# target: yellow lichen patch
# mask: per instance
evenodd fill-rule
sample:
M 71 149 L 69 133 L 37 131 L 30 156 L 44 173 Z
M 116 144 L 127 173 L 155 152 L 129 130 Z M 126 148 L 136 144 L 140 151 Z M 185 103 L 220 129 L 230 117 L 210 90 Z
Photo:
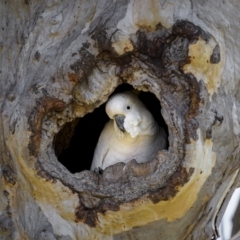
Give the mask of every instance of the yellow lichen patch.
M 143 198 L 132 203 L 123 204 L 118 212 L 109 211 L 103 215 L 98 213 L 99 223 L 97 226 L 97 231 L 106 234 L 116 234 L 122 231 L 131 229 L 137 226 L 142 226 L 154 221 L 162 219 L 167 219 L 167 221 L 171 222 L 181 218 L 190 210 L 197 198 L 199 192 L 202 186 L 210 174 L 215 164 L 216 158 L 216 154 L 212 150 L 212 142 L 209 138 L 203 143 L 200 136 L 198 141 L 192 141 L 187 148 L 188 155 L 186 161 L 186 169 L 194 168 L 194 172 L 189 181 L 181 188 L 179 190 L 178 194 L 173 198 L 167 201 L 161 201 L 156 204 L 152 203 L 148 198 Z
M 121 41 L 117 41 L 112 44 L 112 46 L 119 55 L 121 55 L 125 53 L 133 50 L 133 46 L 128 38 L 125 38 L 121 39 Z
M 60 233 L 74 237 L 74 232 L 69 223 L 74 223 L 75 219 L 75 210 L 79 203 L 78 195 L 73 193 L 70 189 L 66 187 L 60 182 L 56 180 L 51 179 L 47 180 L 39 176 L 36 171 L 35 172 L 31 166 L 28 166 L 22 155 L 21 155 L 16 152 L 12 152 L 12 155 L 17 159 L 19 164 L 20 164 L 21 170 L 26 179 L 31 183 L 31 187 L 27 186 L 24 190 L 25 192 L 29 192 L 29 196 L 33 196 L 36 202 L 39 206 L 44 214 L 52 225 L 54 231 L 60 235 Z M 9 138 L 6 144 L 10 145 L 14 143 L 15 146 L 19 146 L 15 138 Z M 59 225 L 60 222 L 65 224 Z M 61 229 L 58 227 L 61 226 Z
M 35 171 L 27 166 L 23 159 L 22 160 L 20 156 L 18 159 L 22 167 L 22 170 L 27 179 L 31 182 L 32 190 L 32 194 L 40 206 L 48 206 L 55 210 L 61 216 L 66 220 L 75 221 L 75 209 L 79 203 L 78 194 L 73 194 L 71 190 L 63 185 L 57 180 L 53 181 L 49 180 L 45 180 L 44 178 L 39 177 Z
M 191 73 L 196 77 L 198 81 L 203 80 L 210 95 L 210 97 L 212 96 L 214 92 L 216 92 L 221 82 L 222 73 L 225 60 L 225 55 L 221 45 L 220 47 L 220 51 L 221 59 L 219 63 L 215 64 L 211 63 L 210 60 L 213 51 L 217 44 L 216 43 L 213 39 L 211 39 L 207 42 L 201 38 L 199 38 L 199 40 L 195 43 L 190 45 L 189 47 L 189 51 L 190 63 L 185 65 L 186 66 L 183 67 L 184 73 Z
M 133 21 L 136 25 L 139 28 L 143 28 L 147 29 L 151 31 L 155 30 L 157 23 L 161 23 L 164 27 L 169 28 L 171 27 L 173 23 L 173 18 L 172 20 L 173 14 L 173 5 L 169 4 L 167 6 L 165 9 L 162 9 L 160 2 L 157 0 L 151 0 L 147 1 L 143 0 L 135 0 L 133 4 L 133 9 L 132 13 L 133 17 Z
M 55 38 L 60 36 L 60 33 L 56 31 L 55 33 L 54 31 L 50 33 L 49 37 L 51 38 Z
M 142 0 L 130 0 L 127 9 L 126 14 L 123 19 L 118 22 L 117 27 L 118 31 L 114 33 L 113 37 L 114 41 L 112 46 L 119 55 L 121 55 L 133 49 L 132 45 L 129 39 L 131 34 L 135 34 L 139 29 L 144 29 L 148 31 L 154 31 L 157 24 L 161 23 L 161 25 L 168 29 L 172 27 L 174 22 L 173 19 L 174 8 L 174 4 L 170 3 L 165 4 L 165 7 L 163 8 L 158 0 L 152 0 L 148 1 Z
M 70 236 L 74 240 L 80 239 L 77 237 L 81 237 L 81 239 L 90 239 L 90 231 L 89 226 L 83 223 L 76 223 L 75 209 L 79 206 L 79 199 L 77 194 L 72 192 L 69 188 L 64 186 L 62 183 L 57 180 L 53 181 L 49 180 L 39 177 L 33 169 L 29 168 L 20 156 L 18 159 L 22 167 L 23 172 L 27 179 L 31 182 L 32 190 L 31 194 L 41 209 L 41 210 L 51 224 L 53 228 L 53 233 L 60 236 Z

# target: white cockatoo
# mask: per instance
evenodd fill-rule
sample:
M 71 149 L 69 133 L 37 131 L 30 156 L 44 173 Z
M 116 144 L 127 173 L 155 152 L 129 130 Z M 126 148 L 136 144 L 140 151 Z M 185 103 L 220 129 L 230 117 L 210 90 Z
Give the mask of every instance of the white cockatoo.
M 118 93 L 112 96 L 108 101 L 106 105 L 106 113 L 110 119 L 106 124 L 100 135 L 94 154 L 91 169 L 92 170 L 104 169 L 109 166 L 119 162 L 123 162 L 126 163 L 133 159 L 140 163 L 154 159 L 159 151 L 167 147 L 167 137 L 163 128 L 159 127 L 152 115 L 145 106 L 133 92 L 127 91 L 128 92 Z

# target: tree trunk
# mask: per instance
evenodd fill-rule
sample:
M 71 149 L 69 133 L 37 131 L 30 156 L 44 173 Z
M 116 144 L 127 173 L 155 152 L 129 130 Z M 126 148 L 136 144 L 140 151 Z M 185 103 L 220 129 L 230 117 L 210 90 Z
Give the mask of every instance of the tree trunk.
M 46 1 L 15 0 L 0 2 L 1 22 L 0 47 L 1 58 L 0 107 L 1 114 L 0 137 L 0 177 L 0 239 L 62 239 L 152 239 L 214 239 L 218 236 L 217 228 L 232 192 L 239 185 L 239 139 L 240 135 L 239 68 L 240 50 L 239 14 L 240 4 L 238 0 L 222 1 L 161 1 L 126 0 L 112 1 Z M 144 164 L 138 164 L 134 159 L 127 164 L 119 163 L 109 167 L 100 174 L 87 170 L 71 173 L 59 160 L 60 153 L 69 145 L 77 125 L 81 126 L 86 114 L 92 112 L 106 102 L 111 93 L 121 84 L 128 84 L 139 91 L 152 93 L 160 102 L 162 115 L 168 130 L 169 147 Z M 79 146 L 78 157 L 80 165 L 85 164 L 84 147 Z M 96 134 L 91 125 L 86 127 L 89 136 Z M 100 116 L 95 122 L 102 121 Z M 66 161 L 71 161 L 70 154 Z

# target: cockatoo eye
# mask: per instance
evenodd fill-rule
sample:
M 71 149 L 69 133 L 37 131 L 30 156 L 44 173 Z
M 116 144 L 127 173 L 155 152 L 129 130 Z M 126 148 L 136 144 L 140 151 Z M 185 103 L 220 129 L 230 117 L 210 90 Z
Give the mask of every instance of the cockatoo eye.
M 128 111 L 129 109 L 130 111 L 131 107 L 129 105 L 126 107 Z

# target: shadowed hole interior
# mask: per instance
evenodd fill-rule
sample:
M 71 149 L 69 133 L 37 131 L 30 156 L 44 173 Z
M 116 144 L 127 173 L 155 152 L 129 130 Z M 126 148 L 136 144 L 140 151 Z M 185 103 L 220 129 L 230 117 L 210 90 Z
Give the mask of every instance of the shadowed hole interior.
M 90 169 L 93 156 L 94 150 L 97 144 L 98 139 L 103 128 L 106 123 L 109 119 L 105 111 L 105 104 L 103 104 L 98 108 L 96 108 L 93 112 L 86 115 L 82 118 L 77 119 L 70 123 L 66 123 L 64 126 L 55 137 L 54 142 L 54 146 L 56 155 L 61 163 L 72 173 L 80 172 L 81 171 Z M 160 112 L 161 108 L 159 101 L 155 96 L 155 95 L 149 92 L 140 92 L 139 97 L 154 117 L 158 124 L 162 126 L 168 134 L 167 126 Z M 115 90 L 113 94 L 130 90 L 134 90 L 132 86 L 127 84 L 122 84 Z

